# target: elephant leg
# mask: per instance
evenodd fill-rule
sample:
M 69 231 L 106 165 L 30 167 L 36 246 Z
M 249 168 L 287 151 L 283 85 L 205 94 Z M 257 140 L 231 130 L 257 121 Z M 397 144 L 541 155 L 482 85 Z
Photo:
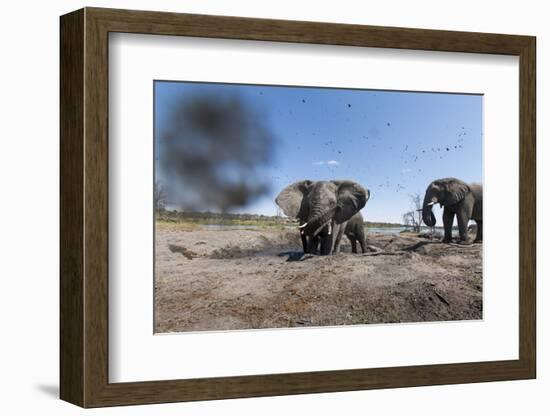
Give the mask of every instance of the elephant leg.
M 459 210 L 457 213 L 457 220 L 459 231 L 459 237 L 460 243 L 469 243 L 468 230 L 469 214 L 465 211 L 467 210 Z
M 334 237 L 334 244 L 333 253 L 339 253 L 341 241 L 346 226 L 346 222 L 343 222 L 345 223 L 338 225 L 340 226 L 334 225 L 333 229 Z
M 319 250 L 320 237 L 318 236 L 314 237 L 311 237 L 310 246 L 310 253 L 313 254 L 317 254 L 318 248 Z
M 305 231 L 300 231 L 300 234 L 303 247 L 304 254 L 307 253 L 308 253 L 308 244 L 307 237 L 304 232 Z
M 320 254 L 323 255 L 328 255 L 331 253 L 332 245 L 332 235 L 325 235 L 320 238 Z
M 352 252 L 353 253 L 357 253 L 357 240 L 354 238 L 349 238 L 350 242 L 351 242 Z
M 454 217 L 454 212 L 453 212 L 445 206 L 443 214 L 444 232 L 444 237 L 442 241 L 445 243 L 448 243 L 452 241 L 452 228 Z
M 482 240 L 482 229 L 483 231 L 482 224 L 482 220 L 476 220 L 477 229 L 475 242 L 481 242 Z
M 358 235 L 358 239 L 361 247 L 362 253 L 365 253 L 366 251 L 366 240 L 364 228 L 361 226 L 359 229 Z

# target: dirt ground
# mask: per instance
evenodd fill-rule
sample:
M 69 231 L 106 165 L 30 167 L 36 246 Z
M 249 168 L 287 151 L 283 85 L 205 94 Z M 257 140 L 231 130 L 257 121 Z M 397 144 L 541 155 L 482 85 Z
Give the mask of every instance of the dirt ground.
M 330 256 L 302 255 L 298 230 L 212 230 L 190 229 L 173 224 L 159 224 L 156 233 L 155 324 L 155 332 L 247 329 L 431 321 L 482 319 L 482 245 L 461 246 L 411 234 L 389 235 L 367 233 L 369 249 L 367 254 L 352 254 L 348 239 L 343 238 L 342 253 Z

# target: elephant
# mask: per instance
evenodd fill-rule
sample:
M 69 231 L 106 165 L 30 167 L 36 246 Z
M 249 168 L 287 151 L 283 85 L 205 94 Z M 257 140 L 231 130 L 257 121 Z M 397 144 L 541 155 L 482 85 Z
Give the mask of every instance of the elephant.
M 366 253 L 366 239 L 364 225 L 364 221 L 363 217 L 360 212 L 350 218 L 344 231 L 344 233 L 351 242 L 352 250 L 353 253 L 357 253 L 357 241 L 360 244 L 362 253 Z
M 285 215 L 298 219 L 300 232 L 304 253 L 314 254 L 320 241 L 320 255 L 327 255 L 339 252 L 341 240 L 349 220 L 364 207 L 370 196 L 370 191 L 354 181 L 345 180 L 319 181 L 303 180 L 291 184 L 284 188 L 275 199 L 276 204 L 282 209 Z
M 469 244 L 468 231 L 468 223 L 470 219 L 474 220 L 477 225 L 477 230 L 475 242 L 482 242 L 482 185 L 475 183 L 468 184 L 458 179 L 452 177 L 435 180 L 427 187 L 422 209 L 422 217 L 425 224 L 431 227 L 435 225 L 436 221 L 435 217 L 432 211 L 432 206 L 437 203 L 444 207 L 443 215 L 444 233 L 443 242 L 448 243 L 452 241 L 452 228 L 455 215 L 456 215 L 459 229 L 459 244 Z
M 357 253 L 357 242 L 359 242 L 363 254 L 366 252 L 366 239 L 364 227 L 364 220 L 362 214 L 359 212 L 349 219 L 345 228 L 344 233 L 350 241 L 352 248 L 352 253 Z M 310 253 L 316 254 L 319 246 L 320 238 L 318 235 L 307 240 L 307 244 L 310 249 Z

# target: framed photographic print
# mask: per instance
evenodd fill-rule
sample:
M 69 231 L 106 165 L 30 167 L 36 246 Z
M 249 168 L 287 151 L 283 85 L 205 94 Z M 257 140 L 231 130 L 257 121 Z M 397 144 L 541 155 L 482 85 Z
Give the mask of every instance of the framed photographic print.
M 90 8 L 61 16 L 61 389 L 61 399 L 86 407 L 296 394 L 535 378 L 536 372 L 535 295 L 535 106 L 535 37 Z

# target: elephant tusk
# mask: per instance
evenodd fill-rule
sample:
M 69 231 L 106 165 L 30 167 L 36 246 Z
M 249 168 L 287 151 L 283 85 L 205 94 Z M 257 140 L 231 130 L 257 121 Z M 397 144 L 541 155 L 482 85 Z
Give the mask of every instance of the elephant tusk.
M 329 221 L 323 224 L 314 231 L 313 236 L 317 236 L 317 235 L 324 227 L 328 226 L 329 236 L 331 232 L 331 220 L 329 220 Z
M 437 203 L 435 202 L 431 202 L 427 204 L 422 208 L 416 210 L 417 212 L 424 211 L 422 210 L 433 205 Z
M 297 227 L 300 229 L 302 229 L 306 227 L 308 223 L 307 222 L 303 224 Z
M 437 204 L 437 202 L 430 202 L 430 203 L 425 205 L 421 208 L 417 209 L 416 212 L 419 212 L 424 210 L 424 208 L 426 208 L 430 207 L 435 204 Z

